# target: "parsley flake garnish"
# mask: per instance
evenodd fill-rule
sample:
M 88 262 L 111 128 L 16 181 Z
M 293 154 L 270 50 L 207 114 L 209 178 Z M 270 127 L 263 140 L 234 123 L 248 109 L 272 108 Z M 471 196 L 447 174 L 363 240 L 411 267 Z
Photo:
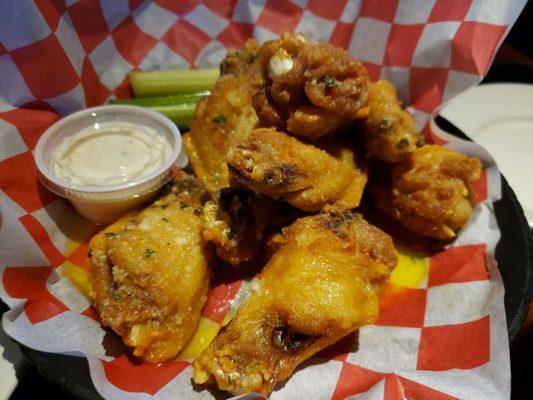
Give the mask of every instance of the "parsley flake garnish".
M 328 88 L 335 88 L 338 86 L 338 82 L 335 78 L 328 76 L 324 76 L 322 79 L 322 80 Z
M 168 222 L 170 221 L 166 218 L 164 217 L 160 219 L 164 220 L 162 221 Z
M 109 238 L 113 238 L 115 235 L 115 233 L 113 232 L 105 232 L 105 237 Z
M 121 297 L 119 294 L 115 293 L 116 294 L 113 294 L 112 298 L 114 301 L 118 301 L 122 298 Z
M 217 123 L 218 124 L 222 124 L 227 122 L 226 118 L 222 115 L 217 115 L 213 118 L 213 122 Z
M 180 209 L 184 209 L 188 208 L 188 205 L 184 203 L 181 203 L 180 205 Z
M 144 257 L 146 258 L 150 258 L 152 255 L 156 253 L 154 250 L 148 248 L 146 249 L 145 249 L 144 253 Z
M 248 64 L 250 64 L 254 62 L 258 55 L 256 55 L 258 54 L 254 52 L 252 53 L 251 53 L 248 60 Z

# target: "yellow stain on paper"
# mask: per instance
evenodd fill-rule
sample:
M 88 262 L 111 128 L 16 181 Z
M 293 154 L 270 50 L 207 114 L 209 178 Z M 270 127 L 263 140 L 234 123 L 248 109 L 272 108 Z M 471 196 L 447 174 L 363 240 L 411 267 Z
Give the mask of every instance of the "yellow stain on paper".
M 81 244 L 85 242 L 97 232 L 100 228 L 96 225 L 92 223 L 75 213 L 75 214 L 71 216 L 69 215 L 65 216 L 65 221 L 61 224 L 61 229 L 64 233 L 66 237 L 65 248 L 65 253 L 67 256 L 73 253 L 79 246 Z
M 181 361 L 189 361 L 198 357 L 201 353 L 211 342 L 217 334 L 221 326 L 207 318 L 201 317 L 196 332 L 182 352 L 177 356 L 176 360 Z
M 82 242 L 75 241 L 68 239 L 67 240 L 65 246 L 65 253 L 67 256 L 71 254 L 78 248 L 81 243 Z
M 415 289 L 420 288 L 427 278 L 429 270 L 429 263 L 428 258 L 412 254 L 402 249 L 397 249 L 398 263 L 396 267 L 392 272 L 389 281 L 391 283 L 401 286 Z
M 92 290 L 92 286 L 90 272 L 85 269 L 79 267 L 71 262 L 67 260 L 61 265 L 60 270 L 61 275 L 68 278 L 71 282 L 86 298 L 91 299 L 90 294 Z

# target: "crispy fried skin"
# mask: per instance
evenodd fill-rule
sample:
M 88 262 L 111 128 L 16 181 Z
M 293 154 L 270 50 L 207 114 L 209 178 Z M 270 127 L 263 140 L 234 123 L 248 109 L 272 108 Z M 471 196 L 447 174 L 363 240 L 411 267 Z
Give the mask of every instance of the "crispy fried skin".
M 362 132 L 367 150 L 370 154 L 379 159 L 386 162 L 397 162 L 402 160 L 406 157 L 418 147 L 423 145 L 423 138 L 414 126 L 413 117 L 407 112 L 401 109 L 401 105 L 397 97 L 395 88 L 387 81 L 381 80 L 375 83 L 371 82 L 368 86 L 368 97 L 369 115 L 362 123 Z
M 209 287 L 210 273 L 208 266 L 210 250 L 201 235 L 203 223 L 201 213 L 201 190 L 196 179 L 180 173 L 169 193 L 155 201 L 153 205 L 137 213 L 126 216 L 102 231 L 91 240 L 89 256 L 94 289 L 94 305 L 104 325 L 110 327 L 121 336 L 125 344 L 133 348 L 133 354 L 148 362 L 157 363 L 173 358 L 188 342 L 196 329 Z
M 252 63 L 256 60 L 260 46 L 253 39 L 249 39 L 242 50 L 229 49 L 225 58 L 220 65 L 221 75 L 226 75 L 230 74 L 235 75 L 240 75 L 247 72 L 247 70 Z
M 481 162 L 476 158 L 469 158 L 448 148 L 434 145 L 426 145 L 417 149 L 404 161 L 392 167 L 391 185 L 378 184 L 370 189 L 377 206 L 408 228 L 420 234 L 441 239 L 450 239 L 456 236 L 456 231 L 466 224 L 470 216 L 476 200 L 472 185 L 480 176 L 482 169 Z
M 263 196 L 257 196 L 253 193 L 242 188 L 224 188 L 217 193 L 212 200 L 205 203 L 204 208 L 205 225 L 203 233 L 205 239 L 215 244 L 217 254 L 220 258 L 233 265 L 251 260 L 255 255 L 261 245 L 266 227 L 272 225 L 277 219 L 278 206 L 275 201 Z
M 267 397 L 277 383 L 289 377 L 299 364 L 317 352 L 362 326 L 374 322 L 378 315 L 378 296 L 380 284 L 386 280 L 396 263 L 396 256 L 391 237 L 367 223 L 360 215 L 333 207 L 329 208 L 318 215 L 301 218 L 273 238 L 274 253 L 260 275 L 256 286 L 231 322 L 222 329 L 207 349 L 195 360 L 193 378 L 196 383 L 214 383 L 220 388 L 236 395 L 255 391 Z
M 355 167 L 353 154 L 342 153 L 344 158 L 337 159 L 326 152 L 311 145 L 305 144 L 296 139 L 274 129 L 259 128 L 253 131 L 247 139 L 231 147 L 228 153 L 227 160 L 232 174 L 240 183 L 257 192 L 274 198 L 281 197 L 290 204 L 304 211 L 318 211 L 328 204 L 336 204 L 349 208 L 354 208 L 358 206 L 366 180 L 366 173 L 362 170 Z
M 230 52 L 223 63 L 223 70 L 225 74 L 220 77 L 211 91 L 211 95 L 200 100 L 197 104 L 190 132 L 183 137 L 184 148 L 197 176 L 211 194 L 220 189 L 229 186 L 229 175 L 226 163 L 226 154 L 230 145 L 245 138 L 258 125 L 258 119 L 252 104 L 252 95 L 257 92 L 262 83 L 258 61 L 252 56 L 257 49 L 257 44 L 253 41 L 249 41 L 244 49 L 235 56 L 235 52 Z
M 272 126 L 309 140 L 314 140 L 322 136 L 331 134 L 356 119 L 363 118 L 369 113 L 366 107 L 368 78 L 366 71 L 362 64 L 354 59 L 344 50 L 325 43 L 310 42 L 302 34 L 283 34 L 281 39 L 267 42 L 259 49 L 259 59 L 265 85 L 254 95 L 254 106 L 261 120 L 263 126 Z
M 307 139 L 317 139 L 323 136 L 333 134 L 344 127 L 347 122 L 342 118 L 340 118 L 335 114 L 315 106 L 301 106 L 287 119 L 287 131 L 297 134 L 299 137 Z

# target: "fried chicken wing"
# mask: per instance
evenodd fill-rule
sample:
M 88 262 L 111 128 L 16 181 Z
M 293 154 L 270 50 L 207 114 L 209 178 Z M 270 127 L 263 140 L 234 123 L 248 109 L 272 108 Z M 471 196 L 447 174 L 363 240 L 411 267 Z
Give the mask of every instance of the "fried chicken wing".
M 263 240 L 265 229 L 276 221 L 279 208 L 275 201 L 263 196 L 258 196 L 253 193 L 242 188 L 223 188 L 211 200 L 205 203 L 204 208 L 205 225 L 203 233 L 205 239 L 215 244 L 217 254 L 220 258 L 233 265 L 251 260 L 257 252 Z
M 371 82 L 368 86 L 368 101 L 369 115 L 362 123 L 362 132 L 366 148 L 369 153 L 379 159 L 386 162 L 396 162 L 400 161 L 406 157 L 418 147 L 423 146 L 423 138 L 414 126 L 413 117 L 407 112 L 401 109 L 401 105 L 397 97 L 395 88 L 387 81 L 381 80 L 375 83 Z
M 393 166 L 390 184 L 378 184 L 370 189 L 377 206 L 408 228 L 420 234 L 441 239 L 450 239 L 456 236 L 456 231 L 466 224 L 470 216 L 476 200 L 473 184 L 480 176 L 482 169 L 481 162 L 476 158 L 471 158 L 445 147 L 433 145 L 426 145 L 417 149 L 404 161 Z
M 380 284 L 385 281 L 396 264 L 396 255 L 391 237 L 367 223 L 360 215 L 333 207 L 329 208 L 320 214 L 299 219 L 272 239 L 272 246 L 276 250 L 258 278 L 257 284 L 234 318 L 221 330 L 210 345 L 195 361 L 193 379 L 197 384 L 214 383 L 220 388 L 236 395 L 253 392 L 268 396 L 277 383 L 289 377 L 297 366 L 312 355 L 362 326 L 374 322 L 378 315 L 378 295 Z
M 253 131 L 247 139 L 231 147 L 227 154 L 228 165 L 233 176 L 243 185 L 257 192 L 274 198 L 281 197 L 290 204 L 304 211 L 318 211 L 327 204 L 337 204 L 349 208 L 355 208 L 359 203 L 366 180 L 366 173 L 361 169 L 355 167 L 353 155 L 351 161 L 345 155 L 345 159 L 338 159 L 314 146 L 303 143 L 296 139 L 274 129 L 260 128 Z
M 218 190 L 229 186 L 229 175 L 226 163 L 226 154 L 230 145 L 245 138 L 258 125 L 258 119 L 252 104 L 252 95 L 256 92 L 262 83 L 258 62 L 255 57 L 258 45 L 253 41 L 248 41 L 245 48 L 239 53 L 230 52 L 222 64 L 222 75 L 211 91 L 211 95 L 200 100 L 197 104 L 190 132 L 183 136 L 183 141 L 185 150 L 197 176 L 210 193 L 214 193 Z
M 259 49 L 259 59 L 265 85 L 254 95 L 254 106 L 261 120 L 263 126 L 272 126 L 309 140 L 313 140 L 332 133 L 356 119 L 363 118 L 369 113 L 366 107 L 368 78 L 364 66 L 352 57 L 344 50 L 325 43 L 310 42 L 302 34 L 283 34 L 281 39 L 267 42 Z
M 157 363 L 173 358 L 189 341 L 196 329 L 209 287 L 210 271 L 208 264 L 211 251 L 202 238 L 201 198 L 204 192 L 195 178 L 180 173 L 173 186 L 168 189 L 169 194 L 158 199 L 148 208 L 125 217 L 96 235 L 90 242 L 89 258 L 93 280 L 94 304 L 103 324 L 110 327 L 121 336 L 125 344 L 133 348 L 133 354 L 148 362 Z
M 343 118 L 340 118 L 335 114 L 315 106 L 301 106 L 287 119 L 287 131 L 293 133 L 302 138 L 311 139 L 316 139 L 336 132 L 343 128 L 346 122 Z
M 256 60 L 260 46 L 258 44 L 255 40 L 249 39 L 242 50 L 229 49 L 225 58 L 221 63 L 220 66 L 221 75 L 226 75 L 230 74 L 235 75 L 240 75 L 246 73 L 251 64 Z

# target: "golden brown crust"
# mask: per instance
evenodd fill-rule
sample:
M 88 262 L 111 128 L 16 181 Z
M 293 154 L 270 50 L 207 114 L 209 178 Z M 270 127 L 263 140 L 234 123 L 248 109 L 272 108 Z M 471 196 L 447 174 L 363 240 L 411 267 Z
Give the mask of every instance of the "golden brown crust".
M 263 196 L 258 196 L 253 193 L 242 188 L 224 188 L 217 193 L 212 200 L 206 202 L 203 209 L 205 221 L 203 233 L 204 239 L 215 244 L 217 255 L 226 262 L 235 265 L 251 260 L 256 254 L 261 246 L 266 228 L 273 225 L 277 220 L 280 207 L 272 200 Z
M 376 185 L 371 191 L 377 206 L 408 228 L 423 235 L 434 237 L 440 239 L 450 239 L 456 236 L 456 231 L 466 224 L 470 216 L 476 200 L 473 184 L 480 176 L 482 169 L 481 162 L 476 158 L 469 158 L 448 148 L 434 145 L 426 145 L 417 149 L 403 162 L 392 167 L 391 185 Z
M 362 64 L 351 57 L 345 50 L 323 43 L 318 43 L 308 47 L 304 54 L 305 58 L 306 68 L 304 75 L 306 79 L 305 86 L 305 92 L 311 103 L 326 110 L 350 119 L 358 117 L 358 111 L 367 104 L 367 91 L 368 79 L 366 70 Z
M 396 264 L 396 255 L 391 238 L 350 211 L 336 208 L 329 208 L 319 215 L 301 218 L 272 239 L 275 252 L 261 273 L 248 298 L 231 322 L 221 330 L 209 347 L 195 360 L 193 380 L 197 383 L 215 383 L 220 389 L 229 391 L 235 395 L 253 392 L 268 396 L 277 383 L 289 377 L 299 364 L 320 350 L 335 342 L 361 326 L 375 321 L 378 314 L 378 294 L 380 285 L 387 277 Z
M 256 41 L 252 39 L 248 39 L 245 44 L 243 49 L 239 50 L 229 48 L 226 55 L 220 66 L 221 75 L 239 75 L 247 73 L 250 66 L 257 58 L 259 49 L 260 47 Z
M 371 82 L 368 87 L 368 102 L 369 116 L 361 123 L 362 133 L 367 151 L 373 156 L 382 161 L 389 162 L 398 162 L 404 159 L 412 152 L 423 144 L 423 138 L 414 125 L 413 117 L 407 112 L 402 109 L 399 101 L 396 95 L 396 89 L 387 81 L 381 80 L 374 83 Z
M 362 64 L 354 59 L 344 50 L 328 44 L 311 42 L 306 39 L 300 34 L 283 34 L 281 39 L 265 43 L 259 51 L 259 59 L 265 85 L 254 95 L 254 105 L 263 126 L 286 130 L 300 137 L 311 140 L 330 134 L 351 121 L 366 117 L 367 87 L 368 80 L 366 71 Z
M 231 147 L 226 158 L 233 177 L 243 185 L 259 193 L 275 198 L 281 197 L 290 204 L 304 211 L 318 211 L 328 204 L 338 204 L 348 208 L 355 208 L 359 203 L 366 180 L 366 173 L 355 165 L 353 152 L 351 160 L 345 160 L 337 159 L 319 148 L 303 143 L 296 139 L 274 129 L 259 128 L 253 131 L 247 139 Z
M 304 137 L 309 140 L 315 140 L 323 136 L 333 134 L 341 129 L 347 122 L 347 121 L 338 118 L 336 114 L 315 106 L 302 106 L 295 111 L 287 120 L 287 130 L 290 132 L 299 132 L 299 136 Z
M 183 136 L 184 148 L 194 169 L 196 175 L 210 193 L 214 193 L 218 190 L 229 186 L 229 175 L 226 163 L 226 154 L 230 145 L 245 138 L 258 123 L 258 119 L 252 104 L 252 96 L 261 87 L 262 83 L 258 62 L 255 58 L 250 64 L 246 61 L 257 47 L 256 43 L 252 41 L 247 44 L 247 48 L 241 52 L 241 56 L 232 57 L 230 52 L 226 59 L 228 63 L 226 74 L 221 76 L 211 91 L 211 95 L 202 99 L 197 103 L 190 132 Z
M 210 252 L 209 246 L 202 240 L 201 232 L 203 225 L 199 200 L 200 194 L 191 181 L 192 177 L 180 173 L 177 181 L 183 178 L 183 182 L 177 182 L 168 189 L 170 193 L 160 198 L 149 207 L 139 212 L 126 216 L 102 231 L 91 240 L 89 257 L 94 288 L 94 304 L 103 324 L 110 327 L 123 338 L 124 344 L 133 347 L 133 354 L 148 362 L 159 363 L 172 358 L 185 346 L 195 331 L 207 296 L 210 274 L 208 263 Z

